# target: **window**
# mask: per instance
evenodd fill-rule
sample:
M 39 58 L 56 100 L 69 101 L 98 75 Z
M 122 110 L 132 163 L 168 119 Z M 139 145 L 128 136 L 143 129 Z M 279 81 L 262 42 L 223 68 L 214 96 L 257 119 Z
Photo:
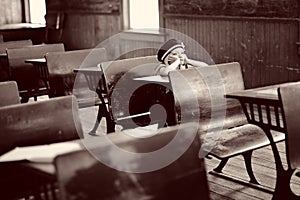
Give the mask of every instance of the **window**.
M 29 0 L 29 15 L 30 23 L 34 23 L 45 24 L 46 4 L 45 6 L 45 0 Z
M 128 0 L 129 4 L 129 24 L 128 24 L 130 29 L 140 29 L 147 28 L 158 29 L 159 27 L 159 10 L 158 1 L 160 0 Z

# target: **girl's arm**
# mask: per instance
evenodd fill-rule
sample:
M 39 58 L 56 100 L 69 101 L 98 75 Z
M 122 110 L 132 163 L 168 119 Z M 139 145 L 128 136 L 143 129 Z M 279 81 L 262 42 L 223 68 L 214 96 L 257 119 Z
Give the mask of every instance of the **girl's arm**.
M 204 62 L 199 61 L 190 59 L 188 58 L 186 58 L 186 60 L 187 64 L 191 65 L 195 67 L 199 67 L 208 66 L 208 64 Z

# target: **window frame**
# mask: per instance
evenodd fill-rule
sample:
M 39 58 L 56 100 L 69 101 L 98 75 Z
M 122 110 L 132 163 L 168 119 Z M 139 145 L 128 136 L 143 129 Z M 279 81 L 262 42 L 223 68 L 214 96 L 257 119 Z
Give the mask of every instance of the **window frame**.
M 133 28 L 131 27 L 130 10 L 130 4 L 131 0 L 122 0 L 123 14 L 123 24 L 124 30 L 131 30 L 129 31 L 136 30 L 141 30 L 139 29 Z M 157 29 L 158 33 L 159 31 L 159 30 L 162 26 L 161 6 L 161 1 L 162 0 L 157 0 L 158 6 L 158 27 L 156 28 L 153 28 L 153 30 Z
M 30 0 L 23 0 L 21 1 L 22 13 L 22 23 L 33 23 L 31 19 L 30 3 Z M 46 0 L 44 0 L 45 2 L 45 14 L 47 13 L 46 8 L 47 10 Z M 40 23 L 38 24 L 46 25 L 46 20 L 43 22 L 45 23 Z M 45 15 L 44 18 L 45 19 Z

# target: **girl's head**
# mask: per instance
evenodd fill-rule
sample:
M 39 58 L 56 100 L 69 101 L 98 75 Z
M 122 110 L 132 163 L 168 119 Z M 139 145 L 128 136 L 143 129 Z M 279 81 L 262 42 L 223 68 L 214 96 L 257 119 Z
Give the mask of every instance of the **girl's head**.
M 166 64 L 170 64 L 174 62 L 175 60 L 179 58 L 180 59 L 186 57 L 185 52 L 185 48 L 184 44 L 180 41 L 175 39 L 171 39 L 162 45 L 162 46 L 158 51 L 157 55 L 157 59 L 161 62 L 162 62 Z

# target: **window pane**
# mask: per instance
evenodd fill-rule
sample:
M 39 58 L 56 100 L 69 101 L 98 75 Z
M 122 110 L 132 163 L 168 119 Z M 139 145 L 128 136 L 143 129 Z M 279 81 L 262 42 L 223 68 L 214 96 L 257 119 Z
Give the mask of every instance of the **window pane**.
M 45 20 L 44 15 L 45 17 L 46 11 L 45 0 L 29 0 L 30 14 L 30 22 L 33 23 L 38 23 L 45 24 Z
M 159 15 L 158 4 L 158 0 L 130 0 L 130 28 L 159 28 Z

